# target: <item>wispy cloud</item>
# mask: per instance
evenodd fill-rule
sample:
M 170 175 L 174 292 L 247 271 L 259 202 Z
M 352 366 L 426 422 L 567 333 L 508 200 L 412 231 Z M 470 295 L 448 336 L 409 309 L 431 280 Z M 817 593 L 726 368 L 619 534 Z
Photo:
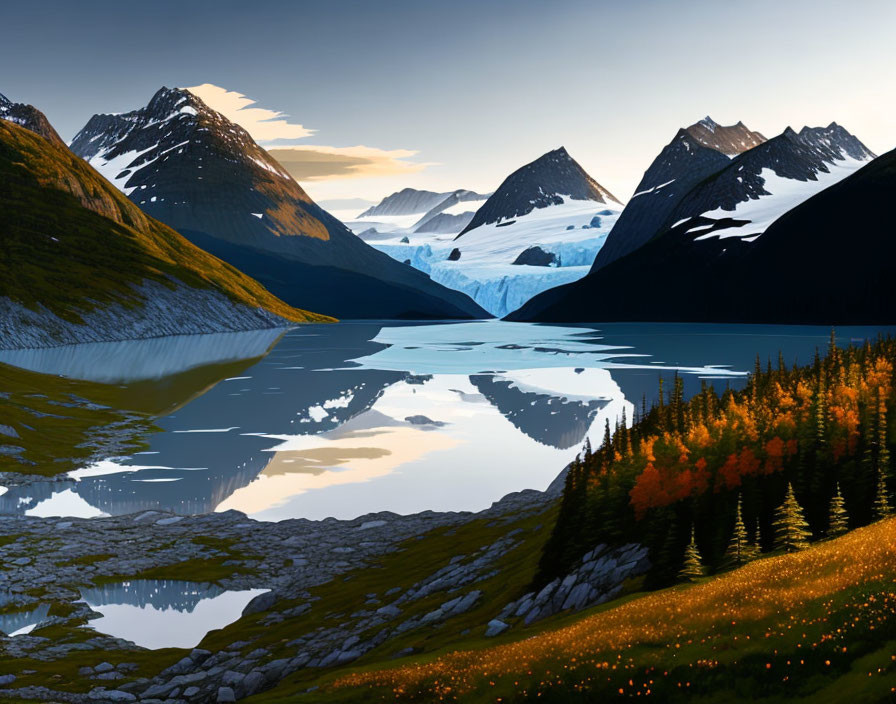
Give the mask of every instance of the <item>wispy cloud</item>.
M 251 106 L 255 105 L 256 101 L 238 92 L 208 83 L 186 89 L 198 97 L 210 107 L 221 113 L 230 120 L 242 126 L 257 141 L 269 141 L 279 139 L 299 139 L 312 135 L 315 131 L 296 123 L 292 123 L 287 120 L 288 115 L 278 111 Z
M 386 150 L 366 146 L 338 147 L 304 145 L 287 147 L 269 148 L 269 153 L 297 180 L 326 180 L 338 178 L 364 178 L 417 173 L 434 164 L 406 161 L 416 155 L 416 151 L 402 149 Z
M 278 146 L 266 146 L 269 153 L 298 181 L 317 181 L 335 179 L 371 178 L 417 173 L 434 164 L 407 160 L 417 155 L 417 151 L 402 149 L 389 150 L 361 145 L 345 147 L 314 145 L 282 145 L 282 141 L 303 139 L 315 134 L 315 130 L 288 121 L 285 113 L 255 106 L 257 101 L 242 94 L 210 83 L 187 88 L 210 107 L 244 128 L 258 142 L 267 143 L 278 141 Z

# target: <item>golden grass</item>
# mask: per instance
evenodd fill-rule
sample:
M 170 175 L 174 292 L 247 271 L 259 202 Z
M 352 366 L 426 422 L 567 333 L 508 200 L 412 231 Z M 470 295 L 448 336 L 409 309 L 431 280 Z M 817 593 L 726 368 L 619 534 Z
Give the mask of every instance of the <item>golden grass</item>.
M 896 613 L 896 518 L 856 530 L 835 541 L 825 542 L 799 553 L 760 559 L 736 571 L 687 587 L 678 587 L 647 595 L 580 619 L 571 625 L 489 649 L 452 651 L 429 662 L 350 674 L 335 680 L 335 688 L 390 688 L 393 697 L 451 699 L 473 691 L 498 687 L 502 693 L 509 687 L 515 695 L 526 695 L 526 687 L 563 684 L 563 674 L 570 680 L 565 686 L 578 688 L 569 670 L 616 671 L 622 668 L 641 673 L 620 686 L 619 694 L 649 694 L 654 680 L 642 675 L 656 665 L 666 664 L 666 672 L 655 671 L 651 678 L 668 674 L 668 668 L 682 648 L 711 654 L 689 664 L 710 670 L 722 661 L 765 652 L 772 656 L 786 643 L 789 649 L 795 640 L 799 653 L 830 653 L 824 663 L 847 649 L 842 644 L 850 628 L 870 628 Z M 841 619 L 828 619 L 837 593 L 864 585 L 885 584 L 883 589 L 847 605 L 855 620 L 836 624 Z

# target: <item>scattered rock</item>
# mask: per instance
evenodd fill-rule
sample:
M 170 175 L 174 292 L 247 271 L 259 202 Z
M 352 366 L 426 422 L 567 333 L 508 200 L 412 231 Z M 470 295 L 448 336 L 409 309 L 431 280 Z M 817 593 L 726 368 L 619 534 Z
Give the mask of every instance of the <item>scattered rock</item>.
M 506 631 L 510 627 L 509 624 L 497 619 L 494 619 L 488 622 L 485 634 L 488 637 L 494 637 Z

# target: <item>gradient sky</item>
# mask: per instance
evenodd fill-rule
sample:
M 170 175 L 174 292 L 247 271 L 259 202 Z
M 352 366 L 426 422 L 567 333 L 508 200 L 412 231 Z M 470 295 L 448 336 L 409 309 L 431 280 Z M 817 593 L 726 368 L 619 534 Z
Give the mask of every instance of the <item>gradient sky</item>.
M 357 196 L 376 200 L 400 187 L 494 189 L 513 169 L 562 144 L 605 187 L 626 201 L 644 170 L 677 130 L 709 114 L 723 125 L 739 120 L 770 137 L 788 126 L 843 124 L 878 154 L 896 147 L 896 51 L 893 40 L 896 6 L 894 0 L 760 0 L 751 2 L 551 0 L 458 0 L 438 3 L 415 0 L 238 1 L 158 0 L 147 2 L 43 0 L 39 3 L 8 3 L 3 10 L 3 39 L 0 43 L 0 93 L 43 109 L 65 140 L 71 138 L 93 113 L 126 111 L 144 105 L 159 87 L 209 84 L 250 97 L 258 107 L 284 113 L 311 134 L 297 139 L 297 128 L 285 129 L 293 141 L 264 139 L 265 145 L 301 144 L 310 157 L 338 166 L 312 167 L 302 185 L 317 199 Z

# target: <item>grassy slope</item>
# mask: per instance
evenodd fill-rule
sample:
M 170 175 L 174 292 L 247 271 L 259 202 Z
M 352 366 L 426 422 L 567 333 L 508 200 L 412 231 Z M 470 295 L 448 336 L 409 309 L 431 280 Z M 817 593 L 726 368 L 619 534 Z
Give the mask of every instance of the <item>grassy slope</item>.
M 172 277 L 192 287 L 218 289 L 237 303 L 264 308 L 293 322 L 333 320 L 327 317 L 292 308 L 268 292 L 257 282 L 209 254 L 197 248 L 173 230 L 146 215 L 72 152 L 5 120 L 0 122 L 0 297 L 7 296 L 30 307 L 41 304 L 65 319 L 81 322 L 80 315 L 96 306 L 119 302 L 128 305 L 140 304 L 131 286 L 148 279 L 170 285 Z
M 0 454 L 0 471 L 51 476 L 76 469 L 95 456 L 121 455 L 144 449 L 142 437 L 153 430 L 152 419 L 170 412 L 205 392 L 220 380 L 238 374 L 256 362 L 256 358 L 199 367 L 167 377 L 162 384 L 157 380 L 136 382 L 122 385 L 87 382 L 32 372 L 0 363 L 0 423 L 12 427 L 18 436 L 0 435 Z
M 487 644 L 474 633 L 468 643 L 451 645 L 437 653 L 406 659 L 396 665 L 386 662 L 362 664 L 317 677 L 318 689 L 301 696 L 311 683 L 308 678 L 286 682 L 251 700 L 261 702 L 461 701 L 465 702 L 528 701 L 585 702 L 650 695 L 660 701 L 789 701 L 805 697 L 811 702 L 892 701 L 896 681 L 896 520 L 890 518 L 800 553 L 767 557 L 738 570 L 689 585 L 622 599 L 578 615 L 562 617 L 538 628 L 514 632 Z
M 490 545 L 511 531 L 518 530 L 517 543 L 493 564 L 500 574 L 471 585 L 456 593 L 437 592 L 433 595 L 399 605 L 403 614 L 395 623 L 428 613 L 453 597 L 474 589 L 482 591 L 481 598 L 470 611 L 442 622 L 409 630 L 370 652 L 360 662 L 382 661 L 409 647 L 428 652 L 475 638 L 483 640 L 484 626 L 509 600 L 522 595 L 534 576 L 538 558 L 555 519 L 555 509 L 521 517 L 511 523 L 478 519 L 454 528 L 440 528 L 403 544 L 400 549 L 365 568 L 351 572 L 336 584 L 329 583 L 310 589 L 312 608 L 304 614 L 273 625 L 262 624 L 268 613 L 246 617 L 222 630 L 212 631 L 200 645 L 214 651 L 236 640 L 251 640 L 246 652 L 262 646 L 272 651 L 271 660 L 296 654 L 294 649 L 278 652 L 283 643 L 315 630 L 352 623 L 351 614 L 362 609 L 375 609 L 390 603 L 396 597 L 385 593 L 398 586 L 404 591 L 444 567 L 453 556 L 464 556 L 467 562 L 479 549 Z M 304 689 L 320 675 L 319 671 L 312 669 L 298 672 L 289 681 L 288 687 Z M 282 611 L 306 602 L 281 601 L 274 609 Z M 380 601 L 372 606 L 364 604 L 374 594 Z

